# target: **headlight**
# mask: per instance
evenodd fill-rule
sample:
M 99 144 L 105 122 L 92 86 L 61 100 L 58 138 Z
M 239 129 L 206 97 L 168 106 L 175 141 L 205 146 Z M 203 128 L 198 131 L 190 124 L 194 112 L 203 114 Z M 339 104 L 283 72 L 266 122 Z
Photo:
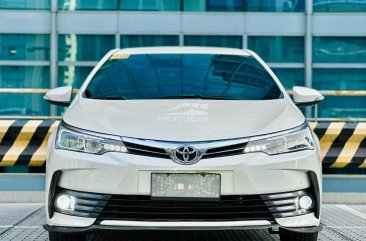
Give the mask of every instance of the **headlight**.
M 254 139 L 251 138 L 248 143 L 244 150 L 244 153 L 263 152 L 269 155 L 273 155 L 303 150 L 314 150 L 314 145 L 312 135 L 310 130 L 306 124 L 289 131 L 271 135 L 266 137 L 265 136 Z
M 62 125 L 61 125 L 58 130 L 56 141 L 56 149 L 64 149 L 74 151 L 84 152 L 94 154 L 102 154 L 108 152 L 127 152 L 127 149 L 119 137 L 110 137 L 116 139 L 111 139 L 96 135 L 85 133 L 82 131 L 70 129 Z

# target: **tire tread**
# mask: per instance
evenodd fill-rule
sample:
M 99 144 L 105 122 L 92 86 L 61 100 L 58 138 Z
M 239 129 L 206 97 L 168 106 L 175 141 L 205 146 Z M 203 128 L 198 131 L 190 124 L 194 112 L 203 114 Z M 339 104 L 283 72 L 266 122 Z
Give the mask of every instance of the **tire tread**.
M 280 231 L 280 240 L 283 241 L 317 241 L 318 239 L 318 233 L 302 233 L 286 231 Z

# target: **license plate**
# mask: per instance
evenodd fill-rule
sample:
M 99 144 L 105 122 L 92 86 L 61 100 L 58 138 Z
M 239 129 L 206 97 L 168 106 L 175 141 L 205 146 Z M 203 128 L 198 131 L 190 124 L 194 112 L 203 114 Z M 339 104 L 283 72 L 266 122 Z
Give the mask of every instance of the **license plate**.
M 220 198 L 221 186 L 221 175 L 217 174 L 190 174 L 176 173 L 172 174 L 162 173 L 151 173 L 151 196 L 154 198 L 210 198 Z

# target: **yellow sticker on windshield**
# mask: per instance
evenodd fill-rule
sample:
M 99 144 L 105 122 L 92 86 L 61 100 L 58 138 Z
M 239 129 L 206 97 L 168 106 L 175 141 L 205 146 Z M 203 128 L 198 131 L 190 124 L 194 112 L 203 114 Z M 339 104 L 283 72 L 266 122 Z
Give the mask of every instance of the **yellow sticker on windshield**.
M 129 58 L 130 55 L 128 54 L 114 54 L 116 55 L 112 55 L 110 59 L 112 60 L 115 59 L 125 59 Z

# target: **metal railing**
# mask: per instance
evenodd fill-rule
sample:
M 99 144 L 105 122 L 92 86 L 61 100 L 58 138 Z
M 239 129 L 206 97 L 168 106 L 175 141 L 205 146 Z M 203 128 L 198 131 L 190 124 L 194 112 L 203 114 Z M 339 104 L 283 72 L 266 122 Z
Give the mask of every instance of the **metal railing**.
M 45 94 L 51 89 L 38 88 L 0 88 L 0 94 Z M 78 93 L 78 89 L 73 89 L 72 92 L 74 94 Z
M 0 88 L 0 94 L 45 94 L 51 89 L 40 88 Z M 348 96 L 352 97 L 359 96 L 366 96 L 366 90 L 320 90 L 319 92 L 324 96 Z M 318 111 L 316 106 L 315 109 L 315 118 L 307 118 L 308 120 L 313 121 L 366 121 L 366 118 L 318 118 L 317 113 Z M 0 119 L 61 119 L 61 116 L 30 116 L 4 115 L 0 117 Z M 79 90 L 74 88 L 72 91 L 73 94 L 77 94 Z M 292 89 L 286 92 L 292 96 Z
M 366 90 L 320 90 L 319 92 L 324 96 L 366 96 Z M 291 90 L 286 92 L 289 94 L 292 95 L 292 91 Z

